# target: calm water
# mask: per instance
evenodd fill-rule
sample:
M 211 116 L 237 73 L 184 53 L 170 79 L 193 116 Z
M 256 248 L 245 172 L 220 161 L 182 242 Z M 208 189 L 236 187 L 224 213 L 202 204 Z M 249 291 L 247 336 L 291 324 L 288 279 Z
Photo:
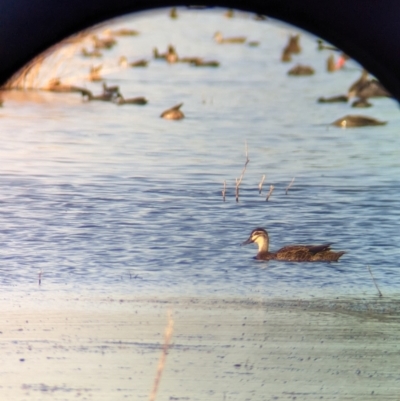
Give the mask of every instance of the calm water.
M 225 19 L 223 10 L 179 10 L 179 18 L 172 21 L 164 11 L 139 15 L 112 26 L 133 28 L 141 31 L 141 36 L 120 38 L 116 47 L 104 53 L 104 76 L 108 84 L 118 84 L 125 97 L 147 96 L 149 105 L 118 107 L 110 103 L 94 102 L 84 103 L 77 94 L 33 93 L 7 93 L 0 115 L 1 132 L 0 215 L 0 285 L 4 291 L 37 289 L 38 272 L 42 271 L 42 290 L 81 289 L 103 292 L 124 292 L 143 294 L 225 294 L 251 296 L 359 295 L 376 293 L 367 266 L 371 267 L 383 293 L 397 293 L 400 289 L 399 258 L 400 222 L 400 116 L 397 103 L 389 99 L 374 99 L 374 107 L 360 111 L 347 104 L 316 104 L 317 97 L 343 94 L 360 73 L 359 65 L 349 61 L 347 69 L 330 75 L 324 70 L 328 52 L 317 52 L 315 38 L 301 33 L 302 52 L 289 64 L 280 63 L 280 54 L 290 33 L 296 33 L 296 29 L 271 21 L 254 21 L 252 15 L 237 13 L 234 19 Z M 334 249 L 347 251 L 338 264 L 300 264 L 255 261 L 256 246 L 239 247 L 256 225 L 268 228 L 272 250 L 291 243 L 334 243 Z M 152 57 L 153 46 L 164 52 L 169 43 L 175 44 L 179 56 L 199 56 L 220 61 L 220 69 L 195 68 L 183 63 L 171 65 L 152 59 L 147 69 L 122 69 L 117 67 L 117 59 L 124 54 L 130 60 Z M 43 83 L 52 75 L 61 75 L 63 82 L 86 86 L 95 93 L 101 93 L 101 84 L 84 81 L 89 66 L 98 62 L 81 58 L 79 54 L 44 69 L 37 81 Z M 388 126 L 342 130 L 327 124 L 347 114 L 363 114 L 388 121 Z M 211 37 L 219 29 L 225 36 L 244 35 L 261 43 L 258 47 L 216 44 Z M 186 119 L 178 122 L 159 119 L 161 111 L 183 101 Z M 317 73 L 311 77 L 288 77 L 285 72 L 297 63 L 312 65 Z M 242 183 L 239 203 L 235 202 L 234 185 L 244 166 L 246 140 L 250 160 Z M 264 173 L 266 178 L 262 195 L 258 194 L 258 184 Z M 271 183 L 276 187 L 268 203 L 264 199 Z M 224 179 L 227 183 L 227 199 L 223 203 L 221 193 Z M 294 176 L 295 181 L 287 196 L 285 189 Z

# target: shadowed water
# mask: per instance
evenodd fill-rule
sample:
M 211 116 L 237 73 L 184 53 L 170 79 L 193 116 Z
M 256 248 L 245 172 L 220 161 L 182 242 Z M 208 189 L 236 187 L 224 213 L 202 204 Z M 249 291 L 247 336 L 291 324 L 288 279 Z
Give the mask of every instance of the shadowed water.
M 325 65 L 329 52 L 318 52 L 315 38 L 301 32 L 303 52 L 287 64 L 280 63 L 280 54 L 289 34 L 297 30 L 272 21 L 254 21 L 252 15 L 239 13 L 232 19 L 224 18 L 222 10 L 182 10 L 177 20 L 170 20 L 167 11 L 139 15 L 115 25 L 140 30 L 140 36 L 120 38 L 117 46 L 104 54 L 105 76 L 108 84 L 118 84 L 125 97 L 144 96 L 150 101 L 146 106 L 118 106 L 105 102 L 83 102 L 77 94 L 35 93 L 6 93 L 4 108 L 0 111 L 1 139 L 0 207 L 1 273 L 0 285 L 5 289 L 36 289 L 40 270 L 43 290 L 80 288 L 106 292 L 201 294 L 315 296 L 339 294 L 358 295 L 376 293 L 367 266 L 371 267 L 383 294 L 400 291 L 399 259 L 400 171 L 400 119 L 397 103 L 390 99 L 374 99 L 372 108 L 360 111 L 347 104 L 317 104 L 317 97 L 344 94 L 360 73 L 360 67 L 350 60 L 345 70 L 330 74 L 326 72 Z M 257 225 L 269 230 L 272 250 L 293 243 L 333 243 L 333 249 L 347 251 L 338 264 L 267 262 L 254 261 L 256 246 L 239 246 Z M 151 58 L 155 45 L 163 52 L 171 42 L 180 56 L 200 56 L 221 62 L 219 69 L 196 68 L 182 63 L 171 65 Z M 61 76 L 100 94 L 102 83 L 88 83 L 81 78 L 93 62 L 76 56 L 65 63 Z M 389 122 L 386 126 L 343 130 L 327 124 L 347 114 L 363 114 Z M 211 37 L 218 29 L 228 36 L 244 35 L 261 43 L 258 47 L 216 44 Z M 143 58 L 151 60 L 148 69 L 119 69 L 116 62 L 122 54 L 133 60 Z M 178 122 L 158 118 L 162 111 L 182 101 L 186 118 Z M 286 72 L 297 63 L 312 65 L 317 74 L 309 77 L 288 77 Z M 240 176 L 245 160 L 245 141 L 250 159 L 241 187 L 239 203 L 235 203 L 235 179 Z M 269 201 L 264 201 L 271 183 L 276 187 Z M 227 197 L 224 203 L 221 195 L 224 179 L 227 184 Z M 257 187 L 264 173 L 266 177 L 261 196 Z M 294 177 L 294 182 L 287 195 L 284 191 Z

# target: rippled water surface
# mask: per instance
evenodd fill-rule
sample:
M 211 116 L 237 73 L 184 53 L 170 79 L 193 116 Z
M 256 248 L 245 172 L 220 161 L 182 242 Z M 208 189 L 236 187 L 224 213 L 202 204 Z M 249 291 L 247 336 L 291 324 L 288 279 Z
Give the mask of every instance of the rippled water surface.
M 237 13 L 233 19 L 225 18 L 223 10 L 179 10 L 179 19 L 169 19 L 167 10 L 139 15 L 116 23 L 112 28 L 129 27 L 140 31 L 140 36 L 120 38 L 114 49 L 104 52 L 104 77 L 109 85 L 119 85 L 125 97 L 144 96 L 150 101 L 146 106 L 119 106 L 106 102 L 83 102 L 79 95 L 44 92 L 11 92 L 4 94 L 4 107 L 0 110 L 2 167 L 0 177 L 1 288 L 32 289 L 38 287 L 38 271 L 42 272 L 42 290 L 81 288 L 103 292 L 115 291 L 146 294 L 186 294 L 277 295 L 372 294 L 376 292 L 367 267 L 371 268 L 383 293 L 400 291 L 399 251 L 400 229 L 400 117 L 397 103 L 390 99 L 375 99 L 371 109 L 355 110 L 348 104 L 317 104 L 317 97 L 343 94 L 360 75 L 360 67 L 351 60 L 344 70 L 331 74 L 326 72 L 325 65 L 329 52 L 319 52 L 314 38 L 301 32 L 303 52 L 287 65 L 280 62 L 280 55 L 289 34 L 298 30 L 273 21 L 255 21 L 252 15 Z M 291 243 L 317 243 L 332 242 L 335 249 L 347 251 L 338 264 L 259 262 L 252 259 L 256 252 L 255 246 L 240 247 L 251 231 L 259 225 L 269 230 L 272 250 Z M 87 87 L 95 93 L 101 93 L 101 84 L 84 81 L 89 66 L 98 62 L 84 59 L 77 55 L 57 66 L 57 72 L 64 81 Z M 221 62 L 220 68 L 196 68 L 184 63 L 170 65 L 163 61 L 152 59 L 152 49 L 156 46 L 163 52 L 171 42 L 180 56 L 199 56 Z M 343 130 L 326 125 L 347 114 L 364 114 L 389 122 L 386 126 Z M 227 36 L 243 35 L 260 42 L 258 48 L 245 45 L 219 45 L 211 39 L 217 29 Z M 186 118 L 181 121 L 167 121 L 158 117 L 162 111 L 181 101 Z M 119 69 L 116 62 L 122 54 L 131 60 L 146 58 L 150 60 L 149 68 Z M 312 77 L 288 77 L 287 70 L 297 63 L 312 65 L 317 72 Z M 235 202 L 234 187 L 245 163 L 245 142 L 250 160 L 241 187 L 239 203 Z M 264 199 L 271 183 L 276 187 L 268 202 Z M 221 195 L 224 179 L 227 184 L 227 197 L 224 203 Z M 257 187 L 264 173 L 266 177 L 261 196 Z M 284 191 L 294 177 L 294 183 L 286 196 Z

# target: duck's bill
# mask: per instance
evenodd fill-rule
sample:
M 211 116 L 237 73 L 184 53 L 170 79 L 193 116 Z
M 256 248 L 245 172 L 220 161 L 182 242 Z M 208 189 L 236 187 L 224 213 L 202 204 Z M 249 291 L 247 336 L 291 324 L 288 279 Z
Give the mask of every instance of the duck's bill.
M 252 243 L 253 242 L 251 238 L 248 238 L 247 240 L 240 244 L 243 245 L 241 246 Z

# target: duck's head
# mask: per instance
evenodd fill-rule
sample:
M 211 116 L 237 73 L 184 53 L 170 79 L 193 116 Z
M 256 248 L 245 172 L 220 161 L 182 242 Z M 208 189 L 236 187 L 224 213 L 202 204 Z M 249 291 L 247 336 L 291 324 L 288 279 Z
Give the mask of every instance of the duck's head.
M 259 251 L 268 251 L 269 241 L 268 233 L 262 228 L 255 228 L 251 233 L 248 239 L 241 244 L 244 245 L 252 243 L 257 243 L 258 247 L 259 247 Z
M 128 65 L 128 61 L 126 57 L 125 56 L 121 56 L 118 61 L 118 65 L 123 67 L 127 67 Z
M 222 41 L 223 37 L 221 32 L 219 31 L 215 32 L 215 33 L 213 37 L 215 40 L 215 41 L 219 42 Z

